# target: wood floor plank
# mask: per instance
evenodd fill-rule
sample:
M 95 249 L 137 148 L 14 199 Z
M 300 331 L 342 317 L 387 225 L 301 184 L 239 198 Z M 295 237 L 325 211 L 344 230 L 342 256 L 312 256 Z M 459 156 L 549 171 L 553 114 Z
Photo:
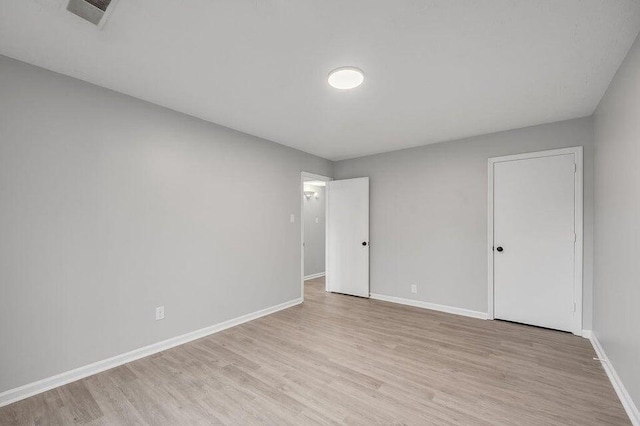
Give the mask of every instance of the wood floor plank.
M 498 321 L 485 321 L 379 301 L 325 293 L 323 278 L 307 281 L 303 304 L 29 398 L 0 409 L 0 425 L 171 425 L 178 424 L 201 425 L 223 424 L 234 425 L 514 425 L 630 425 L 628 419 L 588 340 L 565 333 Z

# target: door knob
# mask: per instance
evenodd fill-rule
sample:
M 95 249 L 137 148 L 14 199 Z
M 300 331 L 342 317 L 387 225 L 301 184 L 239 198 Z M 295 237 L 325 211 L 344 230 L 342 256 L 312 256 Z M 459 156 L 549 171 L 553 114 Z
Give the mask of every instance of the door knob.
M 362 242 L 362 246 L 367 246 L 368 243 L 366 242 Z
M 502 252 L 504 250 L 503 247 L 500 246 L 495 249 L 499 252 Z

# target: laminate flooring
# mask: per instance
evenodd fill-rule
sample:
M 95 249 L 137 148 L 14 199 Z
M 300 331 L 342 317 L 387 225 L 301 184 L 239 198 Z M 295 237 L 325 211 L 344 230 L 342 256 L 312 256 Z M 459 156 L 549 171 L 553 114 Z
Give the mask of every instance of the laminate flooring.
M 220 424 L 243 425 L 342 425 L 626 425 L 630 423 L 588 340 L 566 333 L 498 321 L 486 321 L 373 300 L 326 293 L 323 279 L 307 281 L 303 304 L 127 364 L 0 408 L 1 425 L 138 425 L 199 425 Z

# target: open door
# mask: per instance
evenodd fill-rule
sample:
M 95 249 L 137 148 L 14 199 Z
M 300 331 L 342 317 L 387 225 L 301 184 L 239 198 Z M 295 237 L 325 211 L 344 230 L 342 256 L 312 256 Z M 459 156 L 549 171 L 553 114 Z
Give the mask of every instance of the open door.
M 369 177 L 351 179 L 331 181 L 327 183 L 327 198 L 328 202 L 327 213 L 327 290 L 332 292 L 369 298 Z

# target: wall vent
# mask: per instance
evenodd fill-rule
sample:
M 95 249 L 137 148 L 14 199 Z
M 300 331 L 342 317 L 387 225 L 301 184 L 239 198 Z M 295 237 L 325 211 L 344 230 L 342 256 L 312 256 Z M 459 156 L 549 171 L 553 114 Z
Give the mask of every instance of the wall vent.
M 113 0 L 69 0 L 67 8 L 68 11 L 88 21 L 101 28 L 104 23 L 110 4 L 116 2 Z

